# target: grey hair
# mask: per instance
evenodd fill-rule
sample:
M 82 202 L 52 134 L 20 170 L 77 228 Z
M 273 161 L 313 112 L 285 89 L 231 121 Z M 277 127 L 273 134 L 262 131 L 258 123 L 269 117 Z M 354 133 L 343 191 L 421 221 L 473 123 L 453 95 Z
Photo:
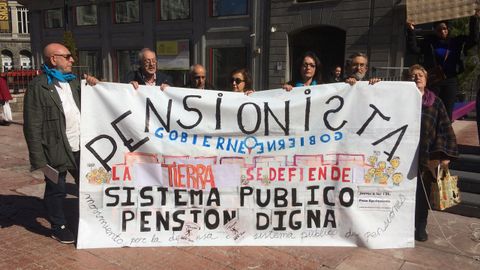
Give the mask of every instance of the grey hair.
M 143 48 L 143 49 L 139 51 L 138 56 L 138 60 L 140 65 L 144 60 L 144 56 L 145 52 L 151 52 L 155 54 L 156 54 L 152 49 L 148 48 Z
M 368 60 L 368 56 L 364 53 L 358 52 L 354 52 L 356 53 L 351 54 L 348 59 L 349 61 L 350 59 L 350 63 L 352 62 L 354 58 L 359 57 L 364 57 L 362 58 L 366 59 L 368 65 L 369 58 Z

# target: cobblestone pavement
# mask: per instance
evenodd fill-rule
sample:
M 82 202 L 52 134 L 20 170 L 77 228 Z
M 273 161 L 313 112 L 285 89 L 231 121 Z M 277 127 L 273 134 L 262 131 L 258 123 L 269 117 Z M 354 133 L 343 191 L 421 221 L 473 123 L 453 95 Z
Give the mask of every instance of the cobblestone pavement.
M 434 212 L 430 215 L 429 226 L 430 240 L 424 243 L 417 243 L 415 248 L 405 249 L 371 250 L 360 248 L 318 247 L 186 247 L 104 249 L 77 250 L 74 245 L 63 245 L 49 237 L 49 225 L 45 218 L 45 214 L 41 200 L 43 189 L 42 174 L 29 172 L 28 155 L 22 132 L 22 127 L 20 123 L 0 128 L 0 269 L 371 269 L 474 269 L 480 269 L 480 261 L 475 260 L 473 256 L 480 256 L 480 242 L 474 240 L 474 226 L 480 235 L 480 220 L 443 212 Z M 78 204 L 73 194 L 67 200 L 68 218 L 73 221 L 78 214 Z M 441 224 L 444 235 L 437 224 Z M 450 241 L 458 250 L 449 245 Z M 75 194 L 73 187 L 69 193 Z

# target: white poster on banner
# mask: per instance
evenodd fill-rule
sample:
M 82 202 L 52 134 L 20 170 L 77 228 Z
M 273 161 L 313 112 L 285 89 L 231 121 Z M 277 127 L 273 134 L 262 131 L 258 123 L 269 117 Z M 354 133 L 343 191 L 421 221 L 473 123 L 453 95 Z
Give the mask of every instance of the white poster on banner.
M 93 87 L 83 85 L 82 94 L 80 213 L 78 248 L 197 245 L 202 246 L 363 246 L 371 248 L 414 247 L 414 209 L 417 162 L 416 154 L 420 130 L 421 96 L 412 82 L 382 82 L 372 85 L 362 81 L 353 86 L 342 83 L 296 88 L 290 93 L 280 89 L 254 92 L 250 97 L 241 93 L 199 90 L 170 87 L 162 92 L 158 87 L 142 86 L 136 91 L 129 84 L 101 83 Z

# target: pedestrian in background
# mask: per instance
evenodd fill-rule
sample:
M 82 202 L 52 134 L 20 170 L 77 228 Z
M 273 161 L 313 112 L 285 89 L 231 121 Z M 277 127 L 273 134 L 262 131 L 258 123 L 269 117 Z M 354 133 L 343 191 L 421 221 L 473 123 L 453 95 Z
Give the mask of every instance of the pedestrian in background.
M 9 101 L 13 99 L 12 98 L 7 82 L 6 78 L 2 77 L 0 77 L 0 125 L 5 126 L 11 125 L 10 124 L 13 119 L 11 109 L 9 103 Z
M 332 69 L 328 83 L 344 82 L 343 81 L 342 72 L 342 68 L 339 64 Z

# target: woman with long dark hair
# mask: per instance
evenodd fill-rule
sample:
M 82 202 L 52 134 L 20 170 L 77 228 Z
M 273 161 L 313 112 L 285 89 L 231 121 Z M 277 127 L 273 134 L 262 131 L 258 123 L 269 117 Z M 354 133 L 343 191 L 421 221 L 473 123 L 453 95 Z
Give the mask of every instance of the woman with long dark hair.
M 291 91 L 293 87 L 307 86 L 314 85 L 318 85 L 322 83 L 321 71 L 322 67 L 321 63 L 318 57 L 314 52 L 309 51 L 304 53 L 299 64 L 293 77 L 293 80 L 283 85 L 283 88 L 287 91 Z

